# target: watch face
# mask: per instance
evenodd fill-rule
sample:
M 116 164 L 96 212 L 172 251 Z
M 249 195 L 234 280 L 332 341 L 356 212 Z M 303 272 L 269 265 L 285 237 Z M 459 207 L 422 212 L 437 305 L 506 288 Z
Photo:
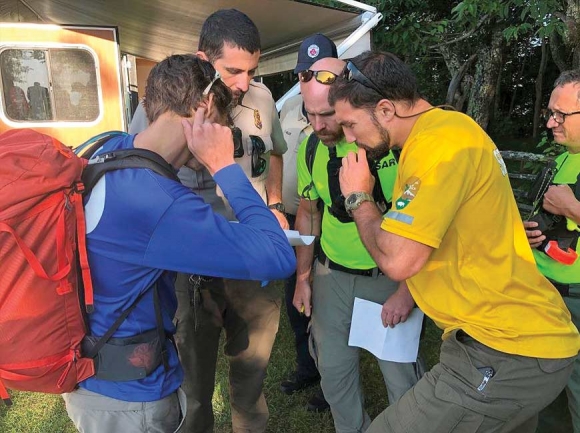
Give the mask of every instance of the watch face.
M 354 205 L 356 202 L 358 197 L 357 194 L 352 194 L 348 196 L 347 200 L 347 204 L 350 205 Z

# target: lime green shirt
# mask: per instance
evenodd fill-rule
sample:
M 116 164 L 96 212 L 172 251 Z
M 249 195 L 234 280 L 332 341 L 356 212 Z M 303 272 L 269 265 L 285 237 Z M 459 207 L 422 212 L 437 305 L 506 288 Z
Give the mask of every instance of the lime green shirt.
M 575 263 L 571 265 L 565 265 L 554 260 L 544 253 L 534 248 L 533 252 L 538 267 L 542 274 L 555 281 L 563 284 L 580 283 L 580 258 L 576 259 Z M 575 184 L 580 170 L 580 153 L 576 154 L 572 154 L 565 152 L 556 159 L 558 170 L 553 183 L 560 184 Z M 579 225 L 568 219 L 568 228 L 573 227 L 577 230 L 580 230 Z M 580 241 L 576 247 L 576 251 L 580 256 Z
M 321 245 L 328 258 L 335 262 L 352 269 L 369 269 L 377 266 L 361 241 L 355 222 L 342 223 L 325 209 L 322 220 L 322 226 Z M 300 145 L 297 157 L 298 187 L 298 194 L 302 195 L 305 188 L 313 182 L 314 186 L 309 190 L 307 198 L 311 200 L 321 199 L 328 208 L 332 203 L 328 183 L 327 164 L 329 160 L 329 148 L 319 141 L 316 152 L 311 176 L 306 164 L 305 157 L 307 142 L 307 137 Z M 379 162 L 378 174 L 385 198 L 389 203 L 392 199 L 392 192 L 397 170 L 397 165 L 394 154 L 390 153 Z M 343 140 L 336 145 L 337 157 L 345 157 L 348 152 L 357 152 L 357 146 L 353 143 L 347 143 Z

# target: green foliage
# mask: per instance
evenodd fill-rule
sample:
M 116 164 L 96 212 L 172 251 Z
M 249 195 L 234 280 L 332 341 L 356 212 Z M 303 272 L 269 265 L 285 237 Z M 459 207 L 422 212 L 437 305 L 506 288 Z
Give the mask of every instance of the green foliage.
M 540 136 L 540 140 L 536 146 L 537 149 L 541 151 L 541 153 L 547 156 L 555 157 L 565 152 L 567 148 L 557 143 L 550 138 L 547 131 L 543 131 Z

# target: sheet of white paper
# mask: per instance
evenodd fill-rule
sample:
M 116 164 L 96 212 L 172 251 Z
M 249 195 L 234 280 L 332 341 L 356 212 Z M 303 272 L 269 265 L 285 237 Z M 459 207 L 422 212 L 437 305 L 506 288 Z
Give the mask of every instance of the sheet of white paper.
M 315 236 L 300 235 L 299 231 L 293 230 L 284 230 L 285 233 L 289 241 L 291 246 L 306 246 L 312 244 L 315 238 Z
M 423 312 L 417 308 L 413 309 L 406 322 L 398 324 L 394 328 L 384 327 L 381 318 L 382 305 L 355 297 L 348 345 L 366 349 L 378 358 L 384 360 L 398 362 L 415 362 L 417 358 L 420 334 L 423 317 Z

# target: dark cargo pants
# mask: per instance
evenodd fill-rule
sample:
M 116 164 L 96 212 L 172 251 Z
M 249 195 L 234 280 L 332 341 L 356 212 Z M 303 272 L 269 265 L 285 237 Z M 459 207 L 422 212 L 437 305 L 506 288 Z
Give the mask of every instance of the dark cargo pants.
M 534 433 L 537 425 L 538 412 L 555 399 L 565 386 L 572 370 L 575 357 L 563 359 L 549 359 L 533 358 L 507 354 L 490 348 L 476 341 L 461 331 L 455 331 L 442 343 L 440 361 L 411 389 L 394 405 L 390 406 L 373 421 L 367 433 L 447 433 L 451 432 L 460 433 Z M 486 368 L 492 368 L 495 374 L 488 380 L 483 379 Z
M 212 403 L 220 334 L 223 327 L 226 333 L 224 352 L 229 362 L 229 393 L 233 433 L 264 433 L 269 414 L 263 392 L 263 384 L 271 351 L 278 328 L 280 312 L 280 296 L 272 283 L 262 288 L 260 282 L 222 279 L 217 278 L 202 284 L 202 288 L 194 300 L 190 295 L 189 275 L 179 274 L 176 283 L 176 292 L 178 300 L 178 309 L 176 314 L 177 330 L 175 338 L 185 374 L 183 388 L 187 396 L 188 408 L 185 433 L 204 433 L 213 432 L 214 422 Z

